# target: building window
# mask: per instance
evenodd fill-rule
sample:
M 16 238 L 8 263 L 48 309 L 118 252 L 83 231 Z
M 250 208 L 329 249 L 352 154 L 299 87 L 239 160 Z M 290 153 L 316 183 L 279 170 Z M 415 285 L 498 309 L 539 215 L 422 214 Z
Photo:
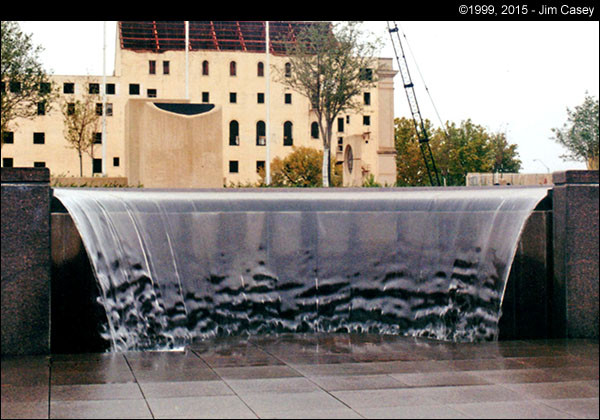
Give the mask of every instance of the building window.
M 157 96 L 157 90 L 155 89 L 147 89 L 147 97 L 150 98 L 156 98 Z
M 118 157 L 113 157 L 113 167 L 119 167 L 120 165 L 120 158 Z
M 37 133 L 33 133 L 33 143 L 36 144 L 45 144 L 45 133 L 41 132 L 35 132 Z
M 209 92 L 202 92 L 202 102 L 204 103 L 208 103 L 209 101 Z
M 338 152 L 342 152 L 343 150 L 343 137 L 338 137 L 338 141 L 337 143 L 338 147 L 337 150 Z
M 318 139 L 319 137 L 319 126 L 317 122 L 313 122 L 312 124 L 311 122 L 311 137 L 314 139 Z
M 92 164 L 92 173 L 94 174 L 103 172 L 102 171 L 102 159 L 100 158 L 94 158 Z
M 129 94 L 132 95 L 139 95 L 140 91 L 140 85 L 138 84 L 129 84 Z
M 46 113 L 46 105 L 44 101 L 37 103 L 37 114 L 38 116 L 45 115 Z
M 33 163 L 33 167 L 38 168 L 42 168 L 46 167 L 46 163 L 42 161 L 38 161 Z
M 232 120 L 229 125 L 229 145 L 234 146 L 240 145 L 239 144 L 239 124 L 236 120 Z
M 370 126 L 370 116 L 366 115 L 364 116 L 363 117 L 363 125 L 368 126 Z
M 115 89 L 115 84 L 113 83 L 108 83 L 105 88 L 106 90 L 106 94 L 114 95 L 116 90 Z
M 236 62 L 235 61 L 231 61 L 230 64 L 229 69 L 230 67 L 230 76 L 236 76 L 237 74 Z
M 229 102 L 232 103 L 237 103 L 237 93 L 233 92 L 230 92 L 229 95 Z
M 370 92 L 364 92 L 363 97 L 365 106 L 366 105 L 370 105 L 371 103 L 371 97 Z
M 102 132 L 96 132 L 95 134 L 94 132 L 94 137 L 93 144 L 101 144 L 102 142 Z
M 99 83 L 89 83 L 89 85 L 88 90 L 89 94 L 99 94 L 100 92 L 100 87 Z
M 288 121 L 287 120 L 284 124 L 283 141 L 284 146 L 291 146 L 293 145 L 293 141 L 292 132 L 293 126 L 292 122 Z
M 256 125 L 256 145 L 261 146 L 265 146 L 266 144 L 266 126 L 264 121 L 258 121 Z
M 154 75 L 156 74 L 156 61 L 152 60 L 150 60 L 149 63 L 149 74 Z
M 67 106 L 67 115 L 74 115 L 75 113 L 75 103 L 68 103 Z
M 285 77 L 291 77 L 291 63 L 287 62 L 286 64 L 285 62 Z
M 264 63 L 262 62 L 258 62 L 257 67 L 257 76 L 260 77 L 264 77 Z
M 41 93 L 46 94 L 50 93 L 51 91 L 51 84 L 47 82 L 41 82 L 40 85 L 39 89 Z
M 169 75 L 170 73 L 170 62 L 168 61 L 163 61 L 163 74 L 165 75 Z
M 344 118 L 338 118 L 337 121 L 337 131 L 340 132 L 344 132 Z
M 208 76 L 209 74 L 209 62 L 206 60 L 204 60 L 202 64 L 202 75 Z
M 284 98 L 285 105 L 286 104 L 291 104 L 292 102 L 292 94 L 290 93 L 285 93 Z
M 13 167 L 14 163 L 13 158 L 7 157 L 3 158 L 2 159 L 2 166 L 6 168 L 10 168 Z
M 75 87 L 74 83 L 66 82 L 63 85 L 63 93 L 66 94 L 74 94 Z
M 256 161 L 256 172 L 259 173 L 265 170 L 265 161 L 259 160 L 261 161 Z
M 3 144 L 14 144 L 14 133 L 9 131 L 6 131 L 2 133 Z
M 113 104 L 111 103 L 107 103 L 106 106 L 106 116 L 112 116 L 113 114 Z M 96 115 L 101 116 L 102 116 L 103 108 L 103 104 L 101 103 L 96 103 Z M 74 104 L 69 102 L 68 107 L 68 115 L 73 115 L 74 111 Z
M 359 76 L 360 80 L 372 81 L 373 79 L 373 70 L 369 68 L 363 68 L 361 69 L 360 70 L 360 74 Z
M 11 93 L 20 93 L 21 89 L 21 84 L 20 82 L 16 82 L 12 81 L 10 82 L 9 83 L 9 89 Z
M 266 101 L 265 100 L 264 93 L 257 93 L 257 103 L 262 104 Z
M 229 173 L 238 173 L 239 171 L 239 162 L 237 161 L 229 161 Z

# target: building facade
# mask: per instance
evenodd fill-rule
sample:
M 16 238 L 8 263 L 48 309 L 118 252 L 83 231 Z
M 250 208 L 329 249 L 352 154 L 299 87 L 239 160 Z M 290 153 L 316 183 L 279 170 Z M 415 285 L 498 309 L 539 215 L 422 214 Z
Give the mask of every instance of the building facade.
M 240 185 L 254 183 L 259 180 L 258 170 L 265 166 L 267 134 L 267 103 L 270 98 L 270 135 L 268 139 L 271 159 L 277 156 L 283 158 L 296 147 L 307 146 L 322 150 L 322 142 L 314 113 L 307 98 L 277 81 L 275 68 L 287 71 L 283 42 L 290 39 L 305 24 L 300 22 L 270 22 L 269 70 L 265 50 L 265 22 L 190 22 L 186 38 L 185 22 L 118 22 L 114 73 L 106 78 L 106 91 L 102 76 L 52 76 L 52 82 L 59 91 L 59 100 L 49 111 L 41 110 L 35 119 L 17 121 L 12 131 L 4 136 L 2 165 L 19 167 L 47 166 L 55 176 L 79 176 L 79 157 L 65 140 L 64 118 L 60 107 L 86 95 L 94 95 L 98 114 L 103 110 L 102 93 L 106 94 L 106 121 L 104 139 L 106 143 L 106 175 L 110 177 L 129 177 L 129 184 L 141 184 L 147 187 L 194 187 Z M 361 111 L 339 115 L 334 130 L 332 149 L 337 161 L 344 166 L 344 185 L 360 185 L 370 173 L 381 184 L 395 183 L 395 152 L 393 136 L 393 78 L 396 73 L 390 59 L 378 58 L 376 80 L 373 87 L 363 92 Z M 102 171 L 102 127 L 99 122 L 94 152 L 83 156 L 83 176 L 98 176 Z M 158 103 L 190 104 L 205 110 L 191 115 L 166 106 L 154 109 Z M 185 153 L 190 147 L 210 153 L 210 158 L 203 158 L 202 153 Z M 183 171 L 194 173 L 184 183 Z M 270 76 L 268 99 L 266 76 Z M 173 118 L 160 117 L 169 112 Z M 169 153 L 176 146 L 178 153 Z M 154 169 L 144 171 L 139 166 Z

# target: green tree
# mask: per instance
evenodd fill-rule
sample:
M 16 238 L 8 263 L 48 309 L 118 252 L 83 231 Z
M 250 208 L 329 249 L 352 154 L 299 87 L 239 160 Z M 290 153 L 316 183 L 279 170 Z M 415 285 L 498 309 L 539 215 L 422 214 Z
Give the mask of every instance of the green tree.
M 318 187 L 323 185 L 322 180 L 322 169 L 323 152 L 313 148 L 303 146 L 298 148 L 294 147 L 292 152 L 283 159 L 277 157 L 272 160 L 271 167 L 271 186 L 278 187 Z M 342 180 L 341 169 L 336 165 L 332 175 L 332 186 L 342 186 Z M 260 176 L 264 179 L 264 170 L 261 169 Z
M 10 131 L 11 124 L 15 124 L 15 120 L 19 118 L 31 119 L 37 115 L 38 104 L 44 104 L 45 110 L 49 111 L 56 96 L 48 75 L 44 70 L 39 60 L 39 54 L 43 50 L 41 46 L 33 46 L 30 35 L 24 34 L 17 23 L 13 21 L 2 21 L 0 25 L 1 37 L 1 80 L 2 84 L 1 101 L 1 142 L 3 146 L 4 132 Z
M 587 168 L 598 170 L 599 166 L 599 103 L 598 98 L 593 98 L 586 93 L 584 102 L 573 110 L 567 108 L 568 120 L 561 128 L 556 128 L 550 129 L 555 135 L 551 138 L 567 149 L 567 153 L 560 156 L 565 160 L 573 160 L 586 162 Z
M 328 158 L 323 159 L 322 176 L 323 186 L 329 186 L 331 171 L 331 143 L 334 123 L 338 114 L 351 109 L 359 109 L 362 105 L 355 99 L 366 89 L 373 85 L 377 71 L 377 62 L 374 57 L 379 45 L 379 40 L 371 41 L 369 35 L 362 31 L 358 22 L 345 22 L 341 24 L 319 23 L 308 24 L 296 36 L 293 42 L 288 42 L 286 50 L 290 66 L 283 69 L 275 69 L 282 84 L 293 89 L 309 99 L 312 110 L 316 115 L 323 144 L 324 153 Z
M 520 171 L 522 163 L 518 156 L 517 145 L 508 143 L 505 133 L 492 133 L 490 136 L 489 141 L 493 158 L 494 159 L 493 164 L 492 172 L 499 173 L 517 173 Z
M 98 128 L 101 116 L 97 111 L 97 105 L 100 100 L 100 95 L 92 93 L 85 93 L 81 98 L 71 102 L 65 100 L 62 104 L 61 109 L 63 115 L 65 140 L 68 142 L 67 148 L 73 149 L 78 153 L 80 168 L 80 176 L 83 176 L 83 154 L 87 153 L 93 158 L 93 148 L 95 137 L 95 133 L 98 132 Z
M 429 179 L 426 167 L 423 159 L 422 152 L 419 146 L 418 139 L 413 120 L 402 117 L 394 119 L 394 129 L 395 147 L 397 152 L 396 159 L 396 166 L 397 170 L 396 185 L 401 186 L 429 185 Z M 430 138 L 430 145 L 432 152 L 439 146 L 438 138 Z M 432 133 L 432 127 L 429 120 L 425 120 L 424 124 L 428 133 Z M 434 152 L 434 159 L 436 155 Z
M 518 172 L 521 167 L 521 162 L 518 157 L 517 146 L 509 144 L 504 133 L 490 133 L 483 127 L 474 123 L 469 119 L 458 124 L 447 122 L 445 129 L 438 128 L 434 129 L 429 121 L 425 121 L 426 128 L 430 135 L 430 146 L 439 172 L 447 186 L 464 185 L 467 173 L 472 172 Z M 395 123 L 395 139 L 397 154 L 397 186 L 409 186 L 430 185 L 412 120 L 396 118 Z

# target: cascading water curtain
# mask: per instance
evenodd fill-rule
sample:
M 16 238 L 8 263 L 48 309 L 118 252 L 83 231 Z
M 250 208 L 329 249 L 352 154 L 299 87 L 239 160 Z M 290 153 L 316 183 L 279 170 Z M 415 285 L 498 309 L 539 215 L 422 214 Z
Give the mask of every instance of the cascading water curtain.
M 113 351 L 178 348 L 196 340 L 220 335 L 298 332 L 372 332 L 424 336 L 453 341 L 496 340 L 501 301 L 520 234 L 532 210 L 547 194 L 549 188 L 495 188 L 476 189 L 284 190 L 196 191 L 111 190 L 58 188 L 53 191 L 72 216 L 82 238 L 99 285 L 101 302 L 108 315 L 103 336 L 111 341 Z

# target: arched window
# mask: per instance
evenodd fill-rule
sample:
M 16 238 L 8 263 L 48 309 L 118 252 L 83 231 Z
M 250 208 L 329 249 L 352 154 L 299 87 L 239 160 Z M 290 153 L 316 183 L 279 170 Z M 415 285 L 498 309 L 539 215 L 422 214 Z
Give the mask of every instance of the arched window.
M 263 146 L 267 145 L 266 144 L 266 126 L 264 121 L 258 121 L 256 125 L 256 145 Z
M 239 124 L 236 120 L 232 120 L 229 125 L 229 145 L 230 145 L 234 146 L 239 145 Z
M 283 134 L 284 140 L 283 142 L 284 146 L 292 146 L 293 144 L 292 129 L 293 127 L 292 122 L 288 121 L 287 120 L 284 124 L 284 130 Z
M 207 60 L 204 60 L 202 63 L 202 75 L 209 75 L 209 64 Z
M 264 77 L 264 63 L 262 62 L 258 62 L 257 67 L 257 76 L 260 77 Z
M 236 66 L 236 62 L 235 61 L 231 61 L 230 64 L 230 76 L 236 76 L 237 72 Z
M 319 126 L 317 122 L 313 122 L 311 125 L 311 138 L 316 139 L 320 138 L 319 137 Z
M 285 77 L 291 77 L 291 63 L 287 62 L 286 64 L 285 62 Z

